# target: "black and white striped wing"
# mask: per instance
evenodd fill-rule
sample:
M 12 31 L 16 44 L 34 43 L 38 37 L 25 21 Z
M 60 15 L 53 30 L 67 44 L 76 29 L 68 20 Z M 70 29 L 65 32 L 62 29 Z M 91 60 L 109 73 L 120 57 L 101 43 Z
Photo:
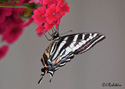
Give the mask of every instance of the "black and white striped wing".
M 96 32 L 92 32 L 94 33 L 83 33 L 73 34 L 65 36 L 62 37 L 59 42 L 52 46 L 54 47 L 51 48 L 55 48 L 55 47 L 56 45 L 56 49 L 54 51 L 54 53 L 52 53 L 51 57 L 48 61 L 52 63 L 54 65 L 52 66 L 56 66 L 54 68 L 60 67 L 64 65 L 65 65 L 65 63 L 70 61 L 70 58 L 71 60 L 74 56 L 75 55 L 83 53 L 87 51 L 91 48 L 97 43 L 104 39 L 105 37 L 104 35 Z M 49 52 L 53 51 L 52 49 L 51 51 Z
M 42 72 L 41 76 L 42 76 L 38 83 L 41 83 L 42 80 L 45 75 L 45 72 L 49 73 L 51 77 L 50 81 L 51 83 L 52 77 L 53 75 L 56 70 L 60 67 L 64 66 L 67 62 L 71 61 L 71 60 L 74 56 L 75 55 L 83 53 L 87 51 L 91 48 L 97 43 L 104 39 L 105 37 L 104 35 L 96 32 L 91 32 L 93 33 L 83 33 L 73 34 L 61 37 L 60 40 L 54 41 L 56 40 L 52 40 L 50 44 L 46 50 L 45 51 L 41 59 L 42 62 L 44 66 L 44 68 L 42 68 Z

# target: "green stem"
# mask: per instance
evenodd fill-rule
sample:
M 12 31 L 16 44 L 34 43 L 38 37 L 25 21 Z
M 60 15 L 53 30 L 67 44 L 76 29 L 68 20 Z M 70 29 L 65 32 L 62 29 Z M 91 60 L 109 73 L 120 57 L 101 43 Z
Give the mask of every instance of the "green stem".
M 9 5 L 0 5 L 0 7 L 4 7 L 15 8 L 28 8 L 24 6 L 19 6 Z

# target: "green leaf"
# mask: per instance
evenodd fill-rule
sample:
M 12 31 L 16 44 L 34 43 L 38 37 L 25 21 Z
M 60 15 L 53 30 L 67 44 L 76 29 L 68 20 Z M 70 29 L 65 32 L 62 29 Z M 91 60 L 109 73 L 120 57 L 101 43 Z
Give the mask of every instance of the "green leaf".
M 19 0 L 13 0 L 17 3 L 21 1 Z
M 9 5 L 11 1 L 12 0 L 8 0 Z
M 27 16 L 23 16 L 19 15 L 20 18 L 23 19 L 28 19 L 33 15 L 31 14 Z
M 32 10 L 26 9 L 23 11 L 23 15 L 22 16 L 18 14 L 21 19 L 29 19 L 33 15 L 33 11 Z M 28 12 L 28 11 L 30 11 Z M 30 12 L 30 13 L 29 13 Z
M 6 0 L 0 0 L 0 4 L 3 4 L 8 1 Z
M 34 2 L 32 3 L 23 3 L 22 5 L 30 9 L 36 9 L 37 7 L 37 6 Z

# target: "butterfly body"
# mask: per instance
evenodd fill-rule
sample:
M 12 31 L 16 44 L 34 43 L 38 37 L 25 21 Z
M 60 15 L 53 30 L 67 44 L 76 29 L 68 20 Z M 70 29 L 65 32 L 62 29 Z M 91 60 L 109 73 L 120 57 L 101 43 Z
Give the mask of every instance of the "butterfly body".
M 68 62 L 70 62 L 73 57 L 74 59 L 74 55 L 77 55 L 83 53 L 87 51 L 91 48 L 97 43 L 104 39 L 105 37 L 104 35 L 97 32 L 83 33 L 72 34 L 60 37 L 58 33 L 56 33 L 58 32 L 54 33 L 50 44 L 45 51 L 41 59 L 42 63 L 44 67 L 43 69 L 42 67 L 42 72 L 41 76 L 42 76 L 39 82 L 40 83 L 46 72 L 49 73 L 51 78 L 50 81 L 51 82 L 52 77 L 55 71 L 59 69 L 58 68 L 63 66 Z

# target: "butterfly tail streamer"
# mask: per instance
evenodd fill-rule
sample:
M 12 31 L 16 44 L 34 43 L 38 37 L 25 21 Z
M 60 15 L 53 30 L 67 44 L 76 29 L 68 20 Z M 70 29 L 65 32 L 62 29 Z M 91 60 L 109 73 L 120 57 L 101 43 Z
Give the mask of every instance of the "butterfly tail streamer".
M 38 84 L 41 84 L 42 80 L 44 76 L 42 76 L 38 82 Z
M 54 73 L 54 71 L 48 71 L 48 72 L 50 76 L 50 78 L 49 82 L 51 83 Z
M 52 79 L 53 76 L 50 74 L 50 78 L 49 82 L 51 83 Z
M 42 81 L 44 76 L 45 76 L 46 70 L 45 72 L 45 68 L 42 68 L 41 70 L 42 72 L 40 80 L 39 79 L 38 84 L 41 84 Z

